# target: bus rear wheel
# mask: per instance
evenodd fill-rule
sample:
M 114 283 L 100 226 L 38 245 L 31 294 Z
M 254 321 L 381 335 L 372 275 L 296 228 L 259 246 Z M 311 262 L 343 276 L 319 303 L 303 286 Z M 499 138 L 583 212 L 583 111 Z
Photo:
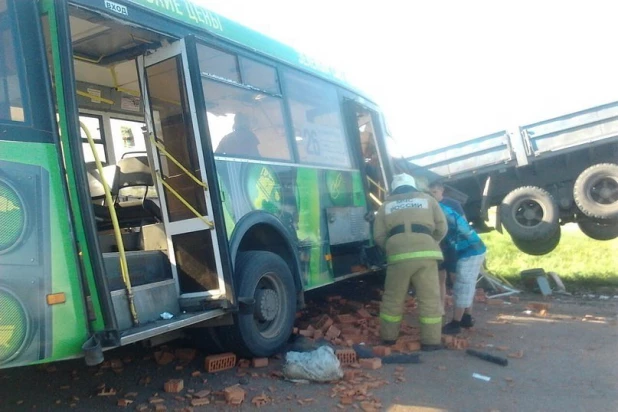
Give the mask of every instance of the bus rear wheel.
M 252 305 L 234 315 L 234 325 L 222 328 L 218 334 L 225 342 L 227 350 L 231 350 L 242 356 L 266 357 L 274 354 L 281 349 L 290 337 L 295 317 L 296 307 L 295 286 L 290 269 L 284 260 L 279 256 L 273 253 L 264 251 L 251 251 L 240 254 L 237 261 L 235 273 L 235 282 L 236 294 L 240 300 L 251 301 Z

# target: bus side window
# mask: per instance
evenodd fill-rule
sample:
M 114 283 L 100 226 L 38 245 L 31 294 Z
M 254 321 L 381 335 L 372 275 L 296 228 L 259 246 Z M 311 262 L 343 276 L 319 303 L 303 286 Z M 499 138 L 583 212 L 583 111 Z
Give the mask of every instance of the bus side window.
M 17 42 L 16 30 L 14 25 L 15 19 L 11 17 L 9 6 L 7 0 L 0 0 L 0 57 L 0 98 L 0 121 L 25 122 L 24 106 L 21 89 L 23 79 L 20 78 L 20 74 L 24 72 L 19 65 L 20 60 L 19 51 L 14 46 Z

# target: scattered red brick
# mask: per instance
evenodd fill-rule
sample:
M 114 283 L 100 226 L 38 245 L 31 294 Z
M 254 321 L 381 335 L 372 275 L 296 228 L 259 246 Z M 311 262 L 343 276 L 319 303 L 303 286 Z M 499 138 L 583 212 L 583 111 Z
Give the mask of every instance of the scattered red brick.
M 125 399 L 119 399 L 117 403 L 117 406 L 122 407 L 126 407 L 130 405 L 130 404 L 134 402 L 133 400 Z
M 258 408 L 266 405 L 271 402 L 271 398 L 269 397 L 264 393 L 261 393 L 263 394 L 254 397 L 251 401 L 252 404 Z
M 344 375 L 343 379 L 346 381 L 351 381 L 355 380 L 358 376 L 359 371 L 357 370 L 349 369 L 344 371 Z
M 230 352 L 226 353 L 207 356 L 205 359 L 205 369 L 210 373 L 217 372 L 233 368 L 236 364 L 236 355 Z
M 251 361 L 247 359 L 240 359 L 238 362 L 238 367 L 243 369 L 248 368 L 251 366 Z
M 520 301 L 520 297 L 518 296 L 510 296 L 509 299 L 510 302 L 513 303 L 519 303 Z
M 205 389 L 193 394 L 192 396 L 195 398 L 206 398 L 211 392 L 212 391 L 208 390 Z
M 329 339 L 333 339 L 337 338 L 341 335 L 341 331 L 336 327 L 333 325 L 329 327 L 326 333 L 326 337 Z
M 165 412 L 167 411 L 167 407 L 165 405 L 161 404 L 156 404 L 155 407 L 155 412 Z
M 524 353 L 523 350 L 519 350 L 519 351 L 508 354 L 507 356 L 510 358 L 520 359 L 523 358 Z
M 267 367 L 269 363 L 269 362 L 268 358 L 253 358 L 252 361 L 252 366 L 255 368 L 260 368 Z
M 175 351 L 175 355 L 178 360 L 185 362 L 190 362 L 194 360 L 196 356 L 197 353 L 195 349 L 191 348 L 180 348 Z
M 168 352 L 160 351 L 158 351 L 154 353 L 154 357 L 157 364 L 163 366 L 168 364 L 172 362 L 175 358 L 175 357 L 172 353 Z
M 364 319 L 368 319 L 372 318 L 372 316 L 366 309 L 362 308 L 357 311 L 357 313 L 360 317 Z
M 391 353 L 391 348 L 384 346 L 376 346 L 374 347 L 373 348 L 373 352 L 376 356 L 381 357 L 389 356 Z
M 316 323 L 315 328 L 320 330 L 324 332 L 328 330 L 329 327 L 333 325 L 334 321 L 327 315 L 322 315 Z
M 305 330 L 301 330 L 297 333 L 300 335 L 306 337 L 312 337 L 314 335 L 314 331 L 306 329 Z
M 210 404 L 210 400 L 207 398 L 196 398 L 191 400 L 191 405 L 196 407 L 201 406 L 209 405 Z
M 168 393 L 177 393 L 181 392 L 184 388 L 184 381 L 181 379 L 171 379 L 164 383 L 164 391 Z
M 406 342 L 405 346 L 407 350 L 412 352 L 414 351 L 418 351 L 421 349 L 421 345 L 420 341 L 410 341 Z
M 357 355 L 355 351 L 352 349 L 340 349 L 335 351 L 335 353 L 338 359 L 342 365 L 349 365 L 357 362 Z
M 354 323 L 356 322 L 356 318 L 352 315 L 348 314 L 341 314 L 337 316 L 337 322 L 343 324 L 349 324 Z
M 313 336 L 312 336 L 314 340 L 316 340 L 320 339 L 324 337 L 324 333 L 322 332 L 323 331 L 318 329 L 318 330 L 313 331 Z
M 360 363 L 361 367 L 367 369 L 371 369 L 373 370 L 378 369 L 382 367 L 382 362 L 380 358 L 371 358 L 367 359 L 360 359 L 359 363 Z
M 246 392 L 237 384 L 224 389 L 224 395 L 227 402 L 232 405 L 238 405 L 242 404 L 245 398 Z
M 500 299 L 488 299 L 486 302 L 488 305 L 495 306 L 503 305 L 504 303 L 504 301 Z

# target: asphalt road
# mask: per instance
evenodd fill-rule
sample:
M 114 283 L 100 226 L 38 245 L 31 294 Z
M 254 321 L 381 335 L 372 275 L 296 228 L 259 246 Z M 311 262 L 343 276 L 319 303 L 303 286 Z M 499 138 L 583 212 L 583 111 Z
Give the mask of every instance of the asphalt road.
M 618 299 L 603 300 L 566 297 L 553 297 L 547 316 L 526 313 L 527 302 L 540 300 L 540 295 L 523 295 L 519 303 L 501 306 L 477 305 L 475 329 L 464 334 L 469 338 L 470 347 L 504 357 L 521 355 L 520 359 L 509 357 L 509 366 L 503 367 L 469 356 L 462 351 L 448 350 L 421 354 L 421 364 L 386 365 L 375 371 L 360 370 L 363 375 L 356 384 L 350 384 L 348 389 L 365 388 L 365 401 L 389 411 L 618 411 L 618 328 L 616 324 Z M 131 400 L 126 410 L 139 410 L 140 404 L 156 410 L 150 400 L 158 398 L 168 411 L 189 410 L 191 395 L 205 389 L 210 390 L 210 405 L 192 408 L 196 410 L 235 410 L 239 408 L 227 405 L 217 392 L 236 383 L 248 393 L 240 409 L 255 409 L 250 400 L 263 393 L 267 403 L 260 409 L 275 410 L 361 410 L 361 403 L 356 401 L 351 405 L 342 405 L 334 384 L 296 384 L 285 381 L 272 372 L 281 371 L 283 359 L 271 359 L 268 368 L 235 369 L 210 375 L 204 371 L 204 353 L 200 352 L 189 364 L 176 360 L 166 365 L 158 365 L 152 356 L 155 350 L 136 345 L 107 352 L 105 360 L 114 361 L 106 369 L 86 367 L 81 359 L 46 365 L 0 370 L 0 411 L 49 410 L 101 411 L 126 409 L 118 406 L 119 399 Z M 170 379 L 184 379 L 184 390 L 178 394 L 165 393 L 162 386 Z M 359 300 L 358 289 L 342 287 L 338 293 L 347 291 Z M 187 347 L 182 341 L 169 344 L 168 350 Z M 102 390 L 113 389 L 114 395 L 96 396 Z M 474 373 L 489 377 L 489 381 L 473 378 Z M 366 402 L 365 409 L 372 410 Z

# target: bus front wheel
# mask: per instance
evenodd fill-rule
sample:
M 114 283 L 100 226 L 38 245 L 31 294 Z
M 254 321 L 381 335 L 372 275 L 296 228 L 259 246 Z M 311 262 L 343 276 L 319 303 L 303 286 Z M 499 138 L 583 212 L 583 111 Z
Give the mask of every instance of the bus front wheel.
M 240 254 L 237 261 L 235 273 L 235 285 L 236 295 L 241 299 L 252 301 L 252 307 L 247 310 L 242 310 L 234 315 L 234 325 L 224 328 L 224 333 L 218 333 L 226 342 L 228 348 L 239 355 L 260 357 L 271 356 L 281 349 L 291 335 L 296 311 L 296 290 L 290 269 L 284 260 L 276 254 L 265 251 L 249 251 Z

